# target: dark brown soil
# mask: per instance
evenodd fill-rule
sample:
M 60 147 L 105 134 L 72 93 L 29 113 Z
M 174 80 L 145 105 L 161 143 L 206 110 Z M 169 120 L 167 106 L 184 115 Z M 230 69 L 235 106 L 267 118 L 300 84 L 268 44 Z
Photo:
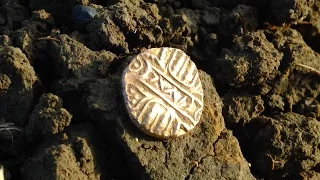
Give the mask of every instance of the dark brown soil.
M 6 179 L 28 179 L 32 180 L 73 179 L 178 179 L 320 179 L 320 0 L 314 0 L 150 0 L 70 0 L 66 1 L 42 0 L 0 0 L 0 165 L 4 166 Z M 186 52 L 197 65 L 204 90 L 204 108 L 201 120 L 194 130 L 186 135 L 176 139 L 160 140 L 147 136 L 136 128 L 126 113 L 121 93 L 121 73 L 133 56 L 147 48 L 164 46 L 179 48 Z M 96 11 L 96 15 L 85 22 L 80 21 L 72 11 L 76 5 L 88 5 Z

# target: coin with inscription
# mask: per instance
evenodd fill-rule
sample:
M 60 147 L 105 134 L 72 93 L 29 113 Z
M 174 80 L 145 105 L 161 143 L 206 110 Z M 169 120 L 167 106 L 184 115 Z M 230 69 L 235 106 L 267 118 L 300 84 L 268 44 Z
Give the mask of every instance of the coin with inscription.
M 163 139 L 180 136 L 185 134 L 196 126 L 200 119 L 203 108 L 203 90 L 196 65 L 189 59 L 191 58 L 181 50 L 173 48 L 161 47 L 163 48 L 153 48 L 142 52 L 132 59 L 130 63 L 123 73 L 122 78 L 122 91 L 124 98 L 126 107 L 131 119 L 137 127 L 145 133 L 152 136 Z

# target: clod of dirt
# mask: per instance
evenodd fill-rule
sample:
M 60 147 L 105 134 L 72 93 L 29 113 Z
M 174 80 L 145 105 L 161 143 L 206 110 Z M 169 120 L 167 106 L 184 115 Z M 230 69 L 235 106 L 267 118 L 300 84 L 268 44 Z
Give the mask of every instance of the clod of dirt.
M 106 175 L 105 164 L 108 162 L 103 155 L 104 151 L 98 144 L 102 143 L 97 140 L 99 137 L 91 124 L 81 124 L 76 126 L 72 126 L 64 133 L 55 135 L 55 136 L 48 139 L 41 144 L 33 151 L 33 155 L 25 160 L 21 169 L 22 179 L 41 179 L 45 180 L 60 179 L 107 179 Z
M 114 21 L 121 29 L 124 33 L 128 42 L 132 41 L 137 43 L 130 43 L 129 49 L 131 49 L 151 46 L 152 45 L 156 45 L 160 46 L 163 42 L 162 31 L 158 23 L 161 18 L 158 7 L 154 4 L 148 3 L 144 3 L 140 2 L 142 3 L 138 6 L 131 4 L 120 3 L 110 6 L 110 10 L 114 13 Z
M 89 33 L 91 42 L 94 46 L 94 49 L 107 49 L 113 51 L 117 53 L 129 53 L 127 41 L 126 43 L 125 38 L 125 37 L 123 33 L 117 25 L 113 22 L 112 17 L 113 16 L 112 12 L 106 9 L 101 12 L 100 16 L 95 19 L 89 24 L 88 23 L 87 29 Z
M 319 53 L 320 53 L 320 46 L 318 45 L 320 41 L 320 1 L 315 1 L 315 3 L 313 7 L 311 13 L 310 11 L 307 17 L 304 21 L 309 23 L 298 23 L 297 30 L 302 33 L 303 36 L 308 45 L 314 50 Z
M 311 8 L 314 4 L 314 0 L 272 0 L 270 9 L 273 14 L 279 22 L 279 23 L 292 22 L 302 21 L 303 19 L 307 17 L 308 13 L 311 12 Z
M 60 97 L 64 99 L 64 103 L 65 107 L 73 116 L 73 120 L 78 121 L 85 121 L 86 119 L 79 107 L 83 104 L 80 102 L 82 90 L 87 87 L 89 82 L 95 82 L 96 79 L 103 78 L 111 74 L 112 74 L 110 66 L 111 62 L 116 59 L 116 55 L 110 52 L 105 50 L 97 51 L 92 51 L 85 46 L 81 43 L 71 38 L 66 34 L 56 36 L 54 40 L 50 41 L 50 48 L 48 48 L 48 52 L 52 58 L 53 70 L 56 81 L 52 84 L 52 88 L 56 94 Z
M 319 120 L 320 118 L 320 98 L 319 100 L 320 92 L 320 76 L 311 72 L 305 69 L 299 67 L 299 69 L 295 69 L 288 71 L 288 73 L 281 77 L 281 79 L 275 84 L 274 89 L 270 93 L 272 97 L 277 97 L 277 101 L 271 98 L 265 101 L 269 105 L 271 112 L 290 112 L 292 111 L 300 114 L 304 114 L 306 116 L 315 118 Z
M 140 6 L 143 2 L 144 4 L 144 0 L 110 0 L 107 2 L 107 6 L 108 4 L 109 6 L 117 3 L 128 4 L 135 6 Z
M 0 74 L 0 83 L 1 85 L 0 90 L 1 94 L 7 92 L 7 91 L 10 87 L 11 83 L 12 83 L 9 76 L 6 74 Z
M 138 6 L 130 2 L 125 3 L 119 2 L 117 3 L 105 8 L 99 7 L 97 5 L 97 10 L 99 14 L 87 27 L 90 37 L 93 49 L 107 49 L 113 52 L 118 53 L 128 53 L 131 49 L 144 47 L 157 44 L 157 45 L 161 45 L 163 41 L 162 38 L 162 29 L 157 25 L 160 18 L 157 6 L 153 4 L 140 2 Z M 129 48 L 128 41 L 133 42 Z
M 199 162 L 196 162 L 197 164 L 193 171 L 190 175 L 188 179 L 192 180 L 207 179 L 249 179 L 256 179 L 250 174 L 250 170 L 248 168 L 248 164 L 245 160 L 243 156 L 237 139 L 232 135 L 231 131 L 225 131 L 219 136 L 221 136 L 214 145 L 215 151 L 215 156 L 208 156 L 204 158 Z
M 39 80 L 33 68 L 30 64 L 29 61 L 19 48 L 8 46 L 0 46 L 0 111 L 0 117 L 4 118 L 6 122 L 12 122 L 19 126 L 23 126 L 27 123 L 27 119 L 32 107 L 33 99 L 34 95 L 33 90 L 39 82 Z
M 39 41 L 39 38 L 46 36 L 48 36 L 50 32 L 50 27 L 54 24 L 54 20 L 52 16 L 50 14 L 43 10 L 38 10 L 40 11 L 34 11 L 31 18 L 27 20 L 22 23 L 22 27 L 10 34 L 10 38 L 12 39 L 13 45 L 14 46 L 19 47 L 27 57 L 32 65 L 33 65 L 35 60 L 39 54 L 39 51 L 46 48 L 46 46 L 43 42 Z
M 266 177 L 274 179 L 275 178 L 285 177 L 291 179 L 296 179 L 300 173 L 316 170 L 319 166 L 320 158 L 320 151 L 318 147 L 320 146 L 320 122 L 313 118 L 309 118 L 295 113 L 282 113 L 284 114 L 277 115 L 272 118 L 263 116 L 255 119 L 250 122 L 248 128 L 249 132 L 251 132 L 250 136 L 252 139 L 250 159 L 252 160 L 252 164 L 255 169 Z
M 266 99 L 266 104 L 268 104 L 271 112 L 277 112 L 281 109 L 281 112 L 291 112 L 291 111 L 302 114 L 306 116 L 313 117 L 320 120 L 320 98 L 319 100 L 320 92 L 320 76 L 315 71 L 310 69 L 311 67 L 317 71 L 320 71 L 320 55 L 312 50 L 303 40 L 302 35 L 295 30 L 289 29 L 284 37 L 282 34 L 277 34 L 273 42 L 280 50 L 284 52 L 284 59 L 291 65 L 286 68 L 286 72 L 280 77 L 278 81 L 273 84 L 273 89 L 269 93 L 269 97 L 281 96 L 279 98 L 281 104 L 276 105 L 271 98 Z M 279 109 L 279 105 L 283 107 Z
M 108 71 L 109 64 L 117 57 L 113 53 L 104 50 L 100 51 L 92 51 L 86 47 L 82 44 L 74 40 L 67 35 L 62 34 L 56 37 L 57 41 L 51 41 L 50 49 L 50 53 L 53 58 L 53 62 L 56 73 L 57 78 L 59 79 L 56 85 L 56 91 L 61 92 L 65 91 L 78 90 L 85 82 L 94 80 L 98 77 L 105 76 Z
M 27 19 L 29 19 L 29 13 L 27 9 L 19 3 L 19 0 L 5 0 L 0 2 L 0 34 L 10 34 L 12 30 L 13 30 L 18 27 L 19 27 L 21 22 Z
M 229 92 L 223 96 L 223 113 L 226 123 L 228 127 L 232 127 L 233 126 L 241 121 L 242 125 L 248 123 L 252 119 L 258 117 L 264 110 L 264 103 L 260 96 L 256 95 L 244 94 L 240 94 L 236 92 Z
M 170 16 L 168 18 L 170 22 L 169 31 L 167 31 L 167 33 L 171 33 L 171 38 L 175 37 L 184 36 L 191 36 L 197 33 L 198 27 L 198 25 L 201 21 L 201 15 L 199 11 L 193 11 L 190 9 L 180 9 L 177 13 Z
M 122 111 L 122 115 L 117 120 L 118 127 L 115 136 L 118 143 L 121 144 L 126 152 L 126 158 L 132 171 L 137 179 L 204 179 L 207 177 L 213 177 L 217 179 L 229 178 L 254 179 L 250 172 L 248 164 L 241 154 L 240 149 L 236 140 L 230 133 L 222 132 L 225 128 L 222 113 L 222 102 L 214 87 L 211 77 L 200 70 L 199 75 L 201 79 L 204 91 L 204 109 L 202 115 L 202 119 L 192 132 L 180 138 L 165 140 L 167 141 L 158 141 L 153 138 L 146 135 L 137 129 L 129 119 L 128 115 Z M 217 168 L 221 168 L 221 173 L 217 173 Z
M 163 30 L 164 44 L 168 44 L 168 46 L 178 48 L 186 52 L 188 52 L 194 45 L 197 41 L 198 36 L 197 38 L 198 25 L 201 21 L 201 15 L 199 11 L 193 11 L 190 9 L 182 9 L 177 12 L 177 14 L 173 14 L 168 17 L 161 19 L 159 23 L 160 23 L 162 30 Z
M 36 21 L 40 21 L 47 24 L 48 25 L 54 25 L 55 23 L 55 21 L 51 14 L 47 12 L 43 9 L 35 11 L 34 12 L 33 10 L 31 20 Z
M 45 1 L 39 0 L 30 0 L 29 5 L 31 10 L 34 11 L 42 10 L 42 9 L 51 14 L 56 21 L 57 24 L 59 25 L 63 24 L 67 25 L 72 23 L 72 20 L 71 15 L 72 9 L 75 5 L 80 3 L 86 5 L 87 2 L 88 4 L 88 0 L 75 0 L 61 1 L 49 0 Z
M 316 171 L 310 171 L 306 172 L 302 172 L 300 175 L 301 179 L 315 180 L 320 179 L 320 173 Z
M 254 7 L 243 5 L 238 5 L 235 7 L 230 11 L 231 10 L 225 10 L 221 12 L 220 25 L 219 24 L 220 33 L 225 35 L 234 34 L 241 35 L 246 34 L 256 29 L 258 25 L 257 11 L 258 10 Z
M 292 29 L 286 29 L 288 30 L 283 33 L 279 32 L 274 33 L 273 42 L 273 43 L 277 49 L 278 49 L 284 53 L 284 58 L 287 62 L 288 63 L 292 63 L 292 65 L 297 64 L 301 64 L 309 66 L 319 71 L 320 71 L 320 65 L 319 61 L 320 57 L 320 54 L 316 52 L 306 44 L 304 40 L 302 35 L 296 30 Z M 307 71 L 307 69 L 304 70 Z
M 0 35 L 0 46 L 8 46 L 12 45 L 12 42 L 8 35 Z
M 217 78 L 221 81 L 229 84 L 233 86 L 238 86 L 251 85 L 253 86 L 261 84 L 268 80 L 272 80 L 275 76 L 281 61 L 283 54 L 278 51 L 266 38 L 263 31 L 255 31 L 242 36 L 237 36 L 234 40 L 234 45 L 232 49 L 223 49 L 220 56 L 215 63 L 215 73 Z
M 99 124 L 99 128 L 103 131 L 109 130 L 111 131 L 113 126 L 110 126 L 120 115 L 121 110 L 118 109 L 122 102 L 123 98 L 119 92 L 121 92 L 120 84 L 121 78 L 112 76 L 107 79 L 97 79 L 96 82 L 88 84 L 82 97 L 83 98 L 82 102 L 84 102 L 82 107 L 84 110 L 87 116 L 91 118 L 96 124 Z
M 201 23 L 205 25 L 206 26 L 211 26 L 209 27 L 216 26 L 218 23 L 219 25 L 220 19 L 220 9 L 215 7 L 211 7 L 213 8 L 206 8 L 203 13 L 201 19 Z
M 282 96 L 276 94 L 272 94 L 272 95 L 266 97 L 267 100 L 266 101 L 268 105 L 272 109 L 274 113 L 281 112 L 285 111 L 284 110 L 285 104 Z
M 62 99 L 55 95 L 50 93 L 48 94 L 44 94 L 40 97 L 39 102 L 35 107 L 29 118 L 29 122 L 26 127 L 25 134 L 29 141 L 33 141 L 33 140 L 46 137 L 63 131 L 71 122 L 72 116 L 67 110 L 63 108 L 63 103 Z

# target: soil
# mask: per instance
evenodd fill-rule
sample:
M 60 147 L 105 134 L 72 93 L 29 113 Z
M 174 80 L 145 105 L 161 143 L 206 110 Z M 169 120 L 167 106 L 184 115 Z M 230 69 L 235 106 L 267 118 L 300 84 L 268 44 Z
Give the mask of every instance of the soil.
M 42 179 L 46 180 L 57 179 L 178 179 L 320 179 L 320 0 L 259 0 L 122 0 L 90 0 L 48 1 L 34 0 L 0 0 L 0 163 L 4 168 L 6 179 Z M 204 92 L 204 107 L 201 121 L 190 133 L 178 138 L 163 140 L 155 139 L 141 132 L 131 121 L 126 112 L 121 91 L 121 75 L 131 58 L 140 52 L 151 47 L 174 47 L 184 50 L 197 65 Z

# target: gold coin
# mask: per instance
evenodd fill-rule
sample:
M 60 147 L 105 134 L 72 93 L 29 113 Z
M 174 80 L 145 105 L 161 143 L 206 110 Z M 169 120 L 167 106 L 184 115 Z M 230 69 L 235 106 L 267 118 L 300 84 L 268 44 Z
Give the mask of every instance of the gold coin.
M 142 52 L 132 59 L 130 63 L 123 73 L 122 78 L 122 91 L 124 98 L 126 107 L 130 117 L 134 124 L 145 133 L 158 138 L 165 139 L 172 137 L 177 137 L 185 134 L 196 126 L 200 119 L 203 108 L 203 90 L 196 65 L 191 61 L 189 56 L 179 49 L 163 47 L 164 48 L 153 48 Z

